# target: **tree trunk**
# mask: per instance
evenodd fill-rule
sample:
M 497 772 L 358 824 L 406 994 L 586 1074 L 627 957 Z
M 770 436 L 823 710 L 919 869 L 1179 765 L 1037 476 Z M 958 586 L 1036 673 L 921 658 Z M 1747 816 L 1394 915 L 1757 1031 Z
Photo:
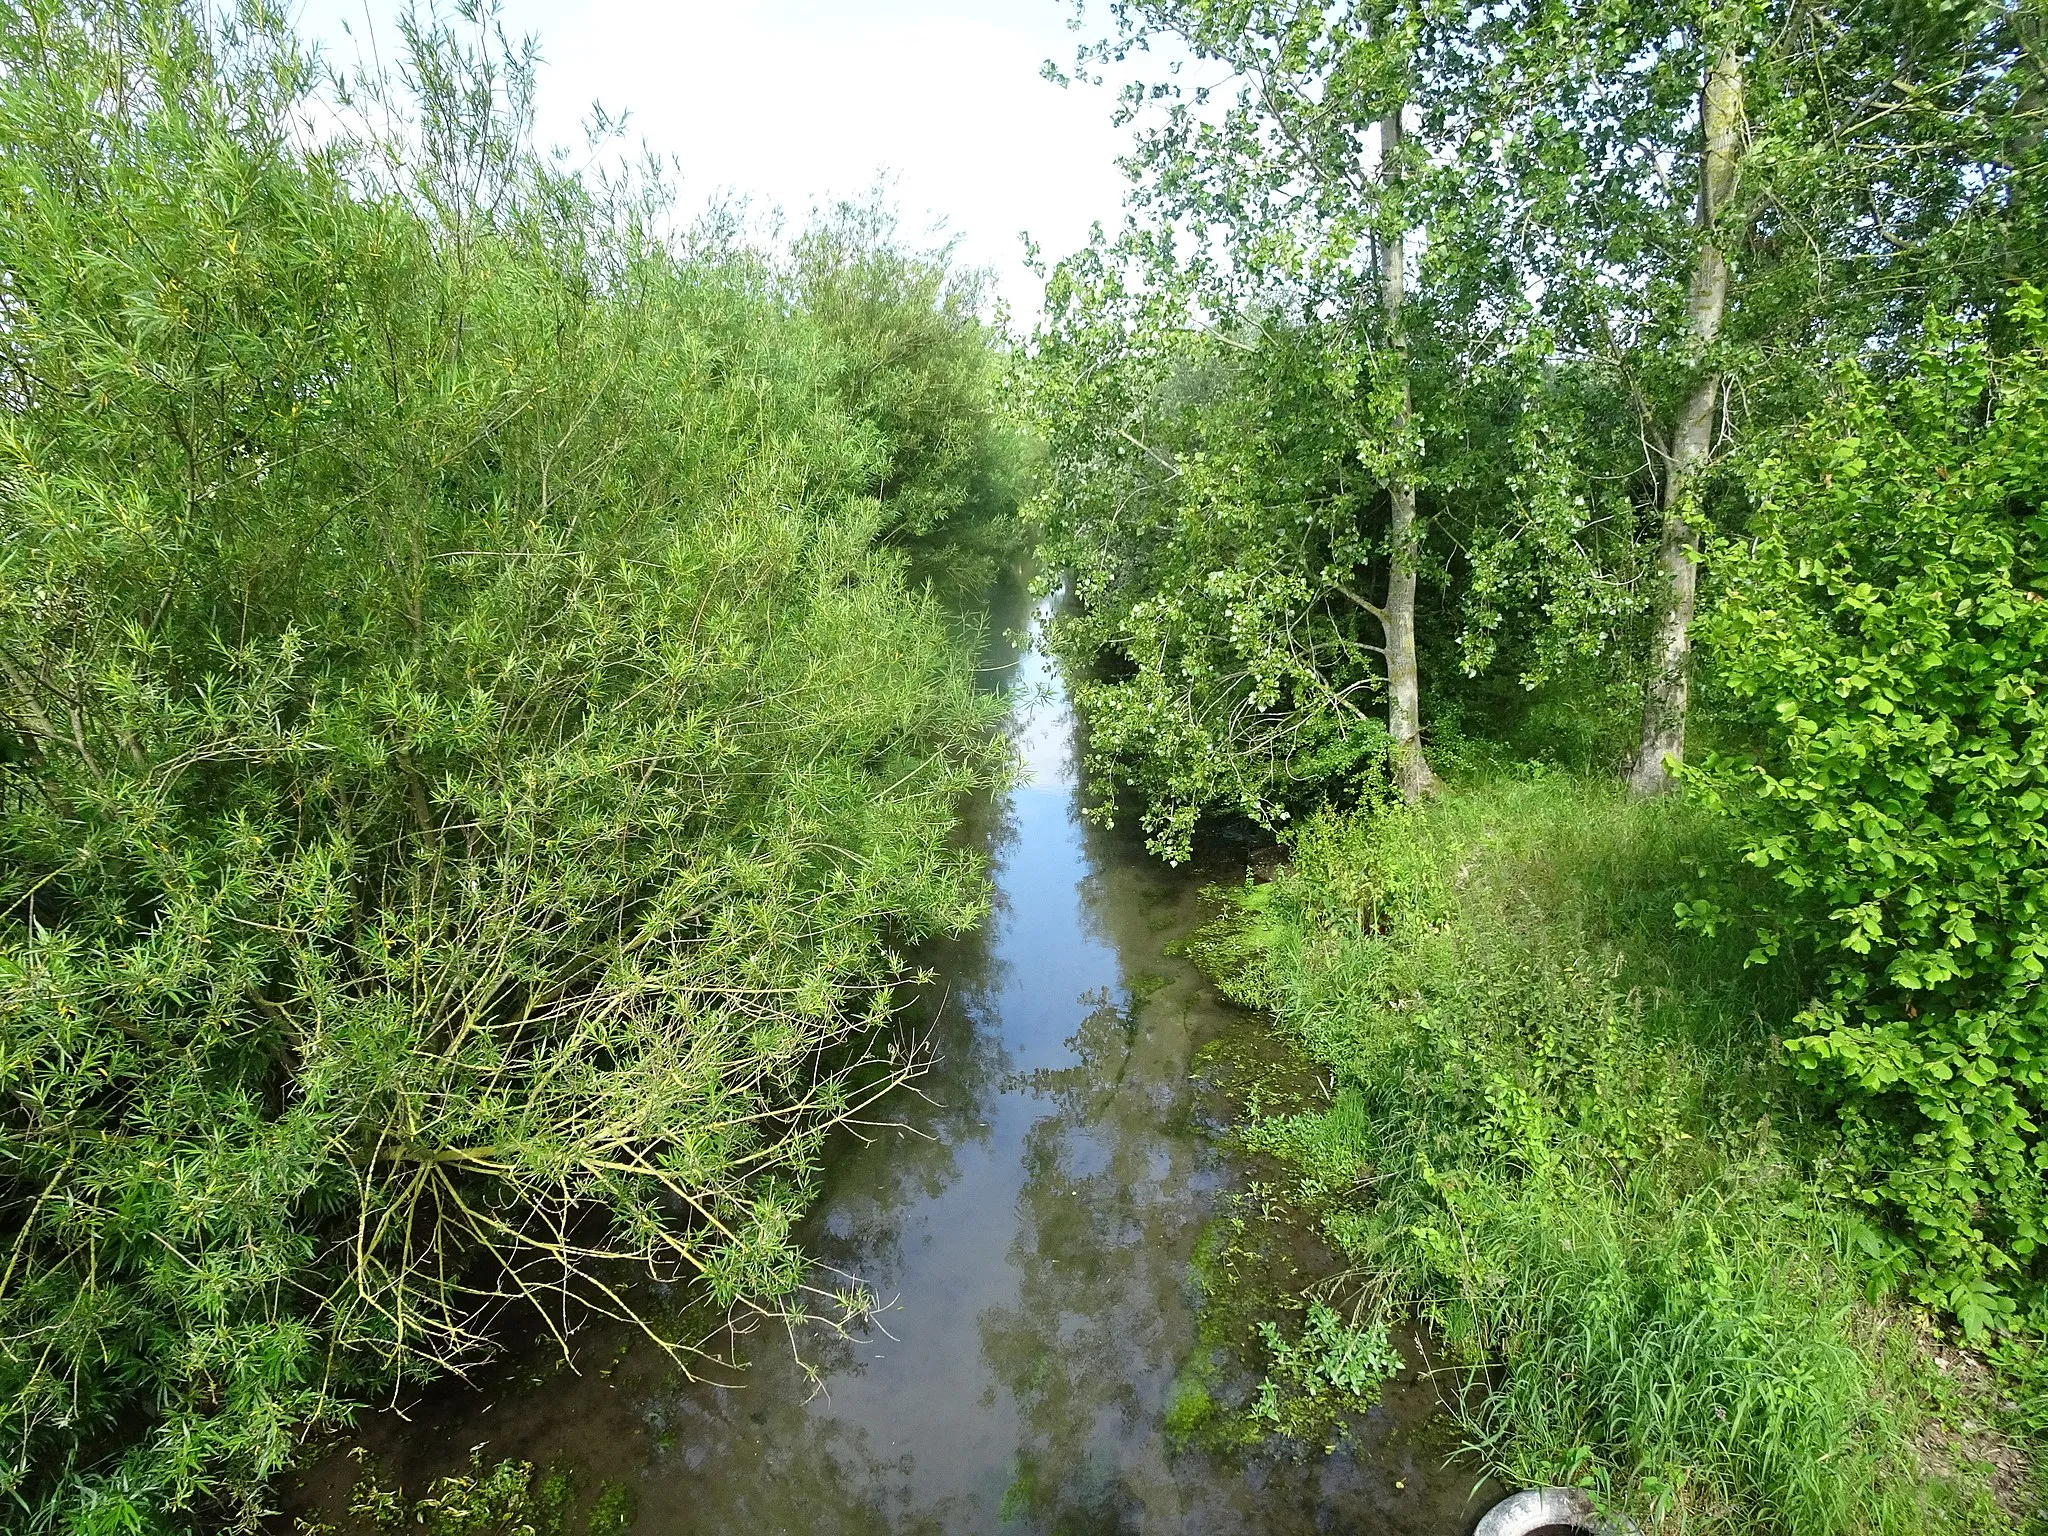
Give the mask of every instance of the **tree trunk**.
M 1422 530 L 1417 518 L 1415 488 L 1411 481 L 1399 475 L 1388 483 L 1391 505 L 1388 585 L 1382 620 L 1388 681 L 1388 727 L 1392 742 L 1396 783 L 1405 801 L 1413 804 L 1443 788 L 1429 764 L 1421 740 L 1418 669 L 1415 634 L 1415 599 Z M 1397 355 L 1406 353 L 1401 339 L 1405 278 L 1405 233 L 1397 229 L 1380 240 L 1381 290 L 1387 328 Z M 1388 185 L 1396 175 L 1402 129 L 1398 107 L 1380 121 L 1380 177 Z M 1396 431 L 1405 439 L 1410 423 L 1411 401 L 1404 367 Z
M 1722 378 L 1715 372 L 1704 371 L 1687 399 L 1670 437 L 1661 505 L 1664 519 L 1659 562 L 1666 583 L 1665 605 L 1658 617 L 1651 674 L 1647 680 L 1639 747 L 1628 774 L 1629 788 L 1638 796 L 1659 794 L 1673 786 L 1672 767 L 1682 761 L 1689 689 L 1690 632 L 1698 572 L 1698 536 L 1691 517 L 1696 478 L 1711 452 Z M 1702 93 L 1703 146 L 1697 224 L 1703 235 L 1688 298 L 1690 341 L 1694 353 L 1705 353 L 1718 337 L 1727 295 L 1729 269 L 1712 233 L 1719 214 L 1732 192 L 1739 163 L 1744 91 L 1741 59 L 1731 46 L 1716 59 Z

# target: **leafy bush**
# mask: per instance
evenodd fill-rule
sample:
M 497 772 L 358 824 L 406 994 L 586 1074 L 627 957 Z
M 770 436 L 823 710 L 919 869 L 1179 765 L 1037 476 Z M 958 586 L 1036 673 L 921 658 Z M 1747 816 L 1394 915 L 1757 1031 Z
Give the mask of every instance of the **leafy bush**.
M 249 1522 L 308 1420 L 341 1417 L 364 1384 L 476 1360 L 494 1310 L 526 1297 L 626 1311 L 611 1260 L 698 1280 L 713 1301 L 777 1305 L 803 1273 L 790 1237 L 825 1130 L 905 1068 L 881 1036 L 905 941 L 972 922 L 984 901 L 979 871 L 948 840 L 955 798 L 993 773 L 998 752 L 962 636 L 879 544 L 887 447 L 833 388 L 850 364 L 777 259 L 727 242 L 657 240 L 658 199 L 562 178 L 522 150 L 532 75 L 518 53 L 415 22 L 406 71 L 423 95 L 411 128 L 308 145 L 317 77 L 261 8 L 214 32 L 170 0 L 37 0 L 0 13 L 0 983 L 0 1431 L 14 1528 L 147 1532 L 192 1518 Z
M 2023 344 L 1999 357 L 1970 332 L 1935 324 L 1909 370 L 1891 381 L 1848 370 L 1824 410 L 1759 453 L 1748 473 L 1758 507 L 1749 537 L 1716 551 L 1722 590 L 1701 632 L 1750 744 L 1715 757 L 1689 777 L 1698 792 L 1736 822 L 1746 856 L 1776 879 L 1760 949 L 1769 953 L 1785 932 L 1809 935 L 1831 961 L 1823 990 L 1799 1016 L 1791 1049 L 1804 1068 L 1838 1095 L 1849 1145 L 1845 1183 L 1903 1223 L 1920 1255 L 1916 1293 L 1951 1310 L 1971 1333 L 2031 1311 L 2036 1329 L 2048 1318 L 2048 1136 L 2048 990 L 2041 985 L 2048 952 L 2048 334 L 2039 293 L 2026 292 L 2009 320 Z M 1701 900 L 1694 919 L 1716 921 L 1720 905 Z
M 831 343 L 829 373 L 834 392 L 851 413 L 874 432 L 880 449 L 872 491 L 884 504 L 887 537 L 913 554 L 915 572 L 954 592 L 979 592 L 1024 552 L 1015 508 L 1029 477 L 1027 447 L 996 408 L 1002 361 L 978 312 L 986 302 L 985 274 L 951 269 L 945 249 L 924 253 L 903 247 L 893 215 L 878 192 L 864 203 L 841 203 L 797 240 L 792 263 L 795 294 Z
M 1254 340 L 1200 333 L 1158 296 L 1133 294 L 1101 252 L 1091 250 L 1068 261 L 1053 278 L 1029 376 L 1034 407 L 1051 448 L 1046 493 L 1032 504 L 1046 564 L 1067 581 L 1072 600 L 1054 619 L 1053 644 L 1080 671 L 1073 693 L 1089 727 L 1086 746 L 1101 817 L 1113 817 L 1119 793 L 1132 796 L 1151 849 L 1174 862 L 1187 858 L 1197 822 L 1218 812 L 1277 827 L 1306 805 L 1385 778 L 1388 732 L 1374 712 L 1377 627 L 1337 589 L 1367 586 L 1360 569 L 1374 558 L 1368 511 L 1379 489 L 1359 464 L 1352 380 L 1331 381 L 1316 330 L 1275 321 Z
M 1436 1366 L 1456 1367 L 1467 1388 L 1454 1407 L 1485 1467 L 1511 1484 L 1583 1484 L 1663 1531 L 1839 1533 L 1998 1528 L 2000 1518 L 1957 1468 L 1915 1446 L 1916 1411 L 1886 1357 L 1902 1337 L 1862 1301 L 1867 1229 L 1800 1172 L 1828 1128 L 1809 1121 L 1796 1080 L 1762 1048 L 1769 1021 L 1789 1015 L 1798 978 L 1781 966 L 1745 973 L 1727 939 L 1672 933 L 1671 902 L 1714 839 L 1682 805 L 1624 803 L 1619 788 L 1557 776 L 1469 787 L 1425 809 L 1315 818 L 1294 836 L 1291 866 L 1266 885 L 1244 887 L 1200 949 L 1241 999 L 1268 1008 L 1331 1078 L 1331 1103 L 1253 1122 L 1247 1139 L 1289 1163 L 1328 1235 L 1387 1309 L 1419 1309 Z

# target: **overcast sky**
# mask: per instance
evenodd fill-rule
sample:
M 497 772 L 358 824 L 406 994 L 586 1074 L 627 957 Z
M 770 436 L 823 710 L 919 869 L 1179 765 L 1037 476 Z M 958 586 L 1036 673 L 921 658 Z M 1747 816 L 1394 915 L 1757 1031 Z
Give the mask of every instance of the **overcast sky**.
M 1048 84 L 1038 73 L 1045 58 L 1070 65 L 1077 37 L 1067 27 L 1071 0 L 504 0 L 507 32 L 537 35 L 544 61 L 538 89 L 541 144 L 580 146 L 591 101 L 631 114 L 628 135 L 680 164 L 685 205 L 700 206 L 713 194 L 737 190 L 800 219 L 816 200 L 859 195 L 887 171 L 908 229 L 919 234 L 935 219 L 960 236 L 963 261 L 992 268 L 1020 321 L 1036 312 L 1039 286 L 1023 266 L 1019 232 L 1027 230 L 1055 257 L 1082 244 L 1092 221 L 1117 222 L 1124 182 L 1114 163 L 1126 140 L 1111 127 L 1114 93 L 1105 88 Z M 399 0 L 302 0 L 299 30 L 341 64 L 353 61 L 367 22 L 390 59 Z

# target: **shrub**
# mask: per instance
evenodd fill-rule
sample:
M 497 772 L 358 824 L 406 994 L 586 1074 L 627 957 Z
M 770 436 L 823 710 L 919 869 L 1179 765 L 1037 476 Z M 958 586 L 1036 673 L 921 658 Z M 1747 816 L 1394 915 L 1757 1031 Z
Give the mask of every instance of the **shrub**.
M 996 404 L 1004 359 L 992 344 L 997 333 L 979 317 L 986 300 L 986 273 L 953 270 L 946 249 L 926 253 L 907 248 L 879 191 L 864 202 L 839 204 L 813 224 L 796 243 L 791 269 L 795 294 L 830 342 L 829 378 L 836 397 L 874 436 L 878 451 L 872 490 L 885 508 L 885 536 L 913 555 L 915 573 L 954 593 L 982 591 L 1023 553 L 1022 529 L 1014 511 L 1029 475 L 1025 444 L 1005 422 Z
M 412 25 L 409 72 L 425 94 L 416 132 L 304 145 L 317 79 L 277 22 L 258 8 L 216 33 L 168 0 L 41 0 L 0 13 L 0 967 L 0 1482 L 15 1528 L 147 1532 L 192 1519 L 250 1522 L 308 1420 L 341 1418 L 365 1384 L 478 1359 L 492 1312 L 523 1297 L 628 1312 L 609 1259 L 695 1280 L 713 1301 L 777 1306 L 803 1274 L 790 1238 L 825 1130 L 905 1068 L 875 1025 L 887 1018 L 905 941 L 972 922 L 984 900 L 979 870 L 948 842 L 955 798 L 993 773 L 998 751 L 962 636 L 879 544 L 878 440 L 835 397 L 836 345 L 768 254 L 655 240 L 650 205 L 560 178 L 521 150 L 531 79 L 516 52 L 465 48 L 447 26 Z
M 1919 1255 L 1915 1290 L 1977 1332 L 2031 1309 L 2036 1328 L 2048 1314 L 2042 1247 L 2048 1236 L 2048 992 L 2042 985 L 2048 930 L 2048 338 L 2039 293 L 2026 292 L 2010 318 L 2023 344 L 2001 357 L 1967 330 L 1933 324 L 1910 370 L 1890 381 L 1847 370 L 1825 409 L 1757 454 L 1748 471 L 1757 506 L 1751 536 L 1716 550 L 1720 594 L 1701 632 L 1749 743 L 1714 757 L 1688 776 L 1697 793 L 1735 821 L 1746 857 L 1775 878 L 1760 954 L 1789 932 L 1811 937 L 1830 961 L 1823 988 L 1798 1018 L 1792 1053 L 1840 1102 L 1851 1160 L 1843 1182 L 1902 1223 Z M 1702 900 L 1694 919 L 1715 922 L 1721 906 Z

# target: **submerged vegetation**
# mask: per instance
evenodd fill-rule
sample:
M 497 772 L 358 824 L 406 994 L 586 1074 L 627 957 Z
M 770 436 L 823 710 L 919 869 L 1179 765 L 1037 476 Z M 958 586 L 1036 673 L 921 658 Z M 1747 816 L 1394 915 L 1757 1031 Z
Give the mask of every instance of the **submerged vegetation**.
M 621 1536 L 633 1527 L 638 1513 L 636 1496 L 624 1484 L 604 1483 L 586 1497 L 573 1470 L 557 1465 L 539 1471 L 531 1463 L 508 1460 L 486 1467 L 479 1452 L 472 1452 L 467 1470 L 435 1478 L 418 1499 L 407 1499 L 402 1489 L 384 1488 L 373 1474 L 360 1476 L 351 1490 L 349 1515 L 366 1530 L 410 1530 L 428 1536 Z M 307 1536 L 329 1536 L 331 1525 L 300 1520 L 297 1528 Z
M 411 22 L 400 77 L 329 83 L 263 6 L 226 20 L 170 0 L 36 0 L 0 14 L 0 1191 L 0 1492 L 10 1530 L 143 1531 L 253 1518 L 309 1426 L 345 1420 L 362 1394 L 482 1359 L 508 1304 L 560 1329 L 585 1309 L 630 1314 L 633 1274 L 688 1280 L 719 1306 L 802 1307 L 791 1225 L 807 1201 L 822 1136 L 914 1065 L 884 1025 L 913 940 L 973 923 L 985 903 L 981 871 L 949 841 L 956 800 L 1000 771 L 992 705 L 974 686 L 972 631 L 910 577 L 904 543 L 998 548 L 1008 453 L 992 413 L 993 340 L 943 256 L 906 249 L 871 209 L 841 210 L 780 254 L 716 219 L 676 229 L 657 181 L 584 182 L 527 149 L 533 62 L 471 12 Z

